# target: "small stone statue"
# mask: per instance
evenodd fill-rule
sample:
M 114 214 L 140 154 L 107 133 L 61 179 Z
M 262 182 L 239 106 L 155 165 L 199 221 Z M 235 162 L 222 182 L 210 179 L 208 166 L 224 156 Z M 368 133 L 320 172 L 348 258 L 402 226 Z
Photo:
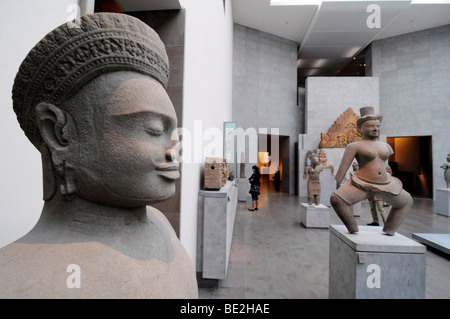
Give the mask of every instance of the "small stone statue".
M 356 203 L 366 199 L 373 200 L 383 200 L 391 205 L 392 207 L 383 229 L 384 232 L 389 235 L 394 235 L 396 231 L 406 216 L 413 204 L 413 200 L 409 193 L 402 188 L 402 184 L 400 180 L 390 175 L 386 170 L 386 162 L 393 151 L 389 144 L 378 141 L 382 117 L 381 115 L 375 115 L 373 107 L 364 107 L 360 109 L 361 114 L 361 118 L 357 120 L 357 126 L 361 131 L 362 137 L 361 141 L 350 143 L 346 148 L 340 165 L 335 177 L 338 184 L 341 183 L 349 167 L 355 158 L 360 168 L 355 172 L 351 173 L 351 180 L 342 185 L 331 195 L 330 200 L 332 206 L 350 233 L 357 233 L 359 230 L 350 207 Z
M 319 161 L 319 165 L 324 168 L 327 169 L 327 168 L 331 170 L 331 175 L 334 176 L 334 166 L 330 164 L 329 166 L 327 163 L 327 158 L 324 150 L 322 149 L 320 149 L 318 155 Z
M 79 27 L 72 27 L 66 23 L 52 31 L 31 50 L 20 67 L 13 86 L 13 107 L 20 125 L 28 138 L 41 153 L 43 168 L 44 204 L 40 219 L 32 230 L 20 239 L 0 249 L 0 298 L 198 298 L 198 291 L 195 271 L 190 259 L 169 222 L 161 212 L 147 205 L 170 198 L 175 192 L 175 181 L 179 176 L 179 166 L 172 151 L 178 142 L 178 136 L 173 133 L 177 125 L 176 113 L 166 90 L 169 73 L 168 59 L 164 45 L 156 32 L 140 20 L 124 14 L 98 13 L 81 17 Z
M 446 182 L 447 188 L 450 188 L 450 154 L 447 154 L 447 162 L 442 164 L 442 165 L 439 167 L 444 169 L 444 178 Z
M 310 206 L 314 204 L 319 206 L 320 202 L 321 189 L 320 178 L 319 176 L 323 169 L 323 167 L 319 165 L 319 161 L 318 154 L 315 152 L 308 151 L 306 155 L 306 159 L 309 160 L 309 164 L 305 166 L 304 172 L 303 179 L 306 179 L 309 175 L 307 183 L 307 193 L 308 203 Z

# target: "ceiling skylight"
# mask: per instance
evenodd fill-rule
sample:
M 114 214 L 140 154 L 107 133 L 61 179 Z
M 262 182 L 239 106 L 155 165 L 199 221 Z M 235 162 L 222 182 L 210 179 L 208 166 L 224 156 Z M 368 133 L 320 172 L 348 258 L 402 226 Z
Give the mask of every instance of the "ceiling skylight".
M 412 4 L 450 4 L 450 0 L 412 0 L 411 3 Z
M 290 6 L 309 5 L 320 5 L 322 2 L 322 0 L 271 0 L 270 3 L 271 6 Z

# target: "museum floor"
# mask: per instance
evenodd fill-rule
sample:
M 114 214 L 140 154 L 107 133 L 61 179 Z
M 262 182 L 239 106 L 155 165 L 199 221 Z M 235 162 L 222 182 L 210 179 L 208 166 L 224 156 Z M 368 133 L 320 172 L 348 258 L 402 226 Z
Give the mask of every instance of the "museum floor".
M 259 211 L 251 212 L 247 210 L 246 203 L 239 201 L 236 218 L 227 279 L 219 281 L 218 289 L 203 288 L 199 289 L 199 298 L 204 299 L 237 298 L 237 299 L 266 298 L 278 299 L 283 298 L 301 299 L 306 298 L 328 298 L 328 276 L 329 230 L 306 228 L 299 224 L 298 205 L 303 200 L 296 196 L 275 192 L 271 185 L 266 185 L 262 190 Z M 450 218 L 434 213 L 433 200 L 425 198 L 414 198 L 414 207 L 400 228 L 399 233 L 411 239 L 412 233 L 450 233 Z M 450 258 L 436 251 L 427 249 L 426 256 L 426 299 L 450 298 Z M 363 212 L 361 217 L 356 217 L 358 224 L 365 225 L 371 221 L 368 205 L 363 204 Z M 330 224 L 342 224 L 335 213 L 331 211 Z

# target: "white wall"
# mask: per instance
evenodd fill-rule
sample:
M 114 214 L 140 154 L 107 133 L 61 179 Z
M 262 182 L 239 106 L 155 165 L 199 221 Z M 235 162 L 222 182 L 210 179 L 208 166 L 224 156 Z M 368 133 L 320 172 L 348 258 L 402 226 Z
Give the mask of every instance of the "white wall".
M 202 134 L 207 130 L 216 128 L 222 132 L 224 121 L 231 121 L 232 103 L 232 67 L 233 27 L 231 1 L 227 0 L 224 12 L 223 1 L 201 0 L 183 0 L 179 2 L 186 11 L 185 47 L 184 78 L 182 127 L 191 132 L 192 147 L 195 143 L 200 143 L 200 134 L 194 134 L 194 123 L 201 120 Z M 181 189 L 180 239 L 194 264 L 196 259 L 197 220 L 197 198 L 201 185 L 201 179 L 206 153 L 195 154 L 192 148 L 190 159 L 186 158 L 183 165 Z M 223 157 L 223 140 L 212 140 L 204 139 L 200 148 L 204 150 L 214 142 L 219 154 Z
M 37 1 L 21 0 L 0 0 L 0 41 L 2 48 L 0 63 L 0 121 L 0 146 L 2 153 L 0 168 L 0 248 L 25 235 L 36 223 L 40 215 L 43 204 L 42 197 L 42 183 L 40 154 L 28 140 L 19 126 L 12 108 L 11 92 L 14 79 L 19 66 L 31 48 L 43 37 L 54 28 L 63 23 L 73 14 L 70 5 L 77 4 L 77 0 L 41 0 Z

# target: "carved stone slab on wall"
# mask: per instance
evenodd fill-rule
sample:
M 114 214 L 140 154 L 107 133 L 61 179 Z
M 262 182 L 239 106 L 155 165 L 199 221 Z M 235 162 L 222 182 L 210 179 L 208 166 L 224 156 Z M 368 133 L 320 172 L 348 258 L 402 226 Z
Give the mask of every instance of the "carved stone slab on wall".
M 350 106 L 347 110 L 342 113 L 329 129 L 327 133 L 321 133 L 321 140 L 319 144 L 319 148 L 345 148 L 349 143 L 361 140 L 361 134 L 357 127 L 356 122 L 359 117 L 353 110 Z

